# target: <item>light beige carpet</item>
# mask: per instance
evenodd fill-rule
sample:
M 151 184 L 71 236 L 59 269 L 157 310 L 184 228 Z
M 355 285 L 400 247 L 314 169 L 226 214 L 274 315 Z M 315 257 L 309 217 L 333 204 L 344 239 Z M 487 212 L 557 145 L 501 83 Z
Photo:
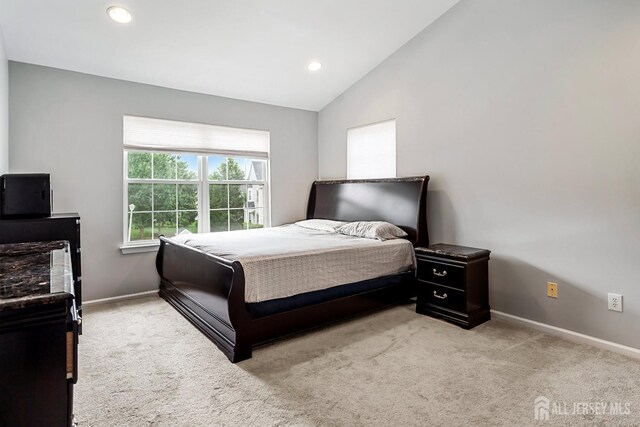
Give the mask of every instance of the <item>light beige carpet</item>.
M 365 426 L 405 425 L 440 426 L 467 425 L 471 426 L 580 425 L 640 425 L 640 361 L 493 320 L 470 331 L 415 313 L 413 305 L 400 306 L 286 339 L 255 350 L 252 359 L 235 365 L 166 302 L 154 297 L 85 309 L 84 332 L 80 339 L 79 381 L 76 387 L 75 414 L 80 426 L 260 426 L 289 425 Z M 540 395 L 549 399 L 549 422 L 534 420 L 534 400 Z M 621 403 L 618 412 L 631 412 L 627 415 L 612 415 L 610 407 L 601 414 L 580 403 Z M 558 408 L 569 414 L 558 415 Z

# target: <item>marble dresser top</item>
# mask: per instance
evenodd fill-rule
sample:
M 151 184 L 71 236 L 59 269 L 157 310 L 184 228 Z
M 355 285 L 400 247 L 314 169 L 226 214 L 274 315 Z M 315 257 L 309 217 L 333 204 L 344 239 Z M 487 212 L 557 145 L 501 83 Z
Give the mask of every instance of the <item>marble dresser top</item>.
M 48 304 L 73 297 L 73 288 L 72 267 L 69 249 L 69 243 L 65 241 L 50 241 L 48 242 L 38 242 L 7 244 L 0 244 L 0 311 L 42 304 Z

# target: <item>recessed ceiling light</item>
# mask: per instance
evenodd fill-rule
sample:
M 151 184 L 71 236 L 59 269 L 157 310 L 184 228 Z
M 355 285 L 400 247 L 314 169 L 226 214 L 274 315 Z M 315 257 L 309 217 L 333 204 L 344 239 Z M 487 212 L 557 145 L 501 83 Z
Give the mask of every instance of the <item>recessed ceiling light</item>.
M 106 10 L 109 16 L 112 20 L 116 22 L 125 24 L 131 22 L 132 16 L 130 12 L 123 7 L 115 6 L 111 6 Z
M 322 65 L 321 63 L 316 61 L 313 61 L 309 63 L 307 68 L 308 68 L 309 71 L 317 71 L 321 69 Z

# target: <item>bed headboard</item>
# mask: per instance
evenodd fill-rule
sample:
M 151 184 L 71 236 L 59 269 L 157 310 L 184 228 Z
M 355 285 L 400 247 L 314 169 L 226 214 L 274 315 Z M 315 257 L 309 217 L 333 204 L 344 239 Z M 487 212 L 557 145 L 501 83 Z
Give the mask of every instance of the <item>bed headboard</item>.
M 408 233 L 409 240 L 416 246 L 429 246 L 426 211 L 427 187 L 429 180 L 429 176 L 418 177 L 378 179 L 315 181 L 312 186 L 309 199 L 307 213 L 307 219 L 319 218 L 346 221 L 368 220 L 373 221 L 385 221 L 393 224 L 401 228 Z

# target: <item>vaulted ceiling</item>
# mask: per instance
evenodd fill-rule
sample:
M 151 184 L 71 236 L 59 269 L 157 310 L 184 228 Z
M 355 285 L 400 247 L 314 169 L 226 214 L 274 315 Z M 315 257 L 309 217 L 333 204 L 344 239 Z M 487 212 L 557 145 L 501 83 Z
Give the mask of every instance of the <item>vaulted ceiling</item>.
M 191 0 L 182 2 L 165 0 L 144 1 L 62 0 L 0 0 L 0 22 L 8 58 L 12 60 L 172 88 L 271 104 L 318 111 L 454 5 L 458 0 Z M 116 24 L 107 16 L 106 9 L 113 4 L 126 7 L 134 17 L 130 24 Z M 322 63 L 321 71 L 311 72 L 306 67 L 312 59 Z

